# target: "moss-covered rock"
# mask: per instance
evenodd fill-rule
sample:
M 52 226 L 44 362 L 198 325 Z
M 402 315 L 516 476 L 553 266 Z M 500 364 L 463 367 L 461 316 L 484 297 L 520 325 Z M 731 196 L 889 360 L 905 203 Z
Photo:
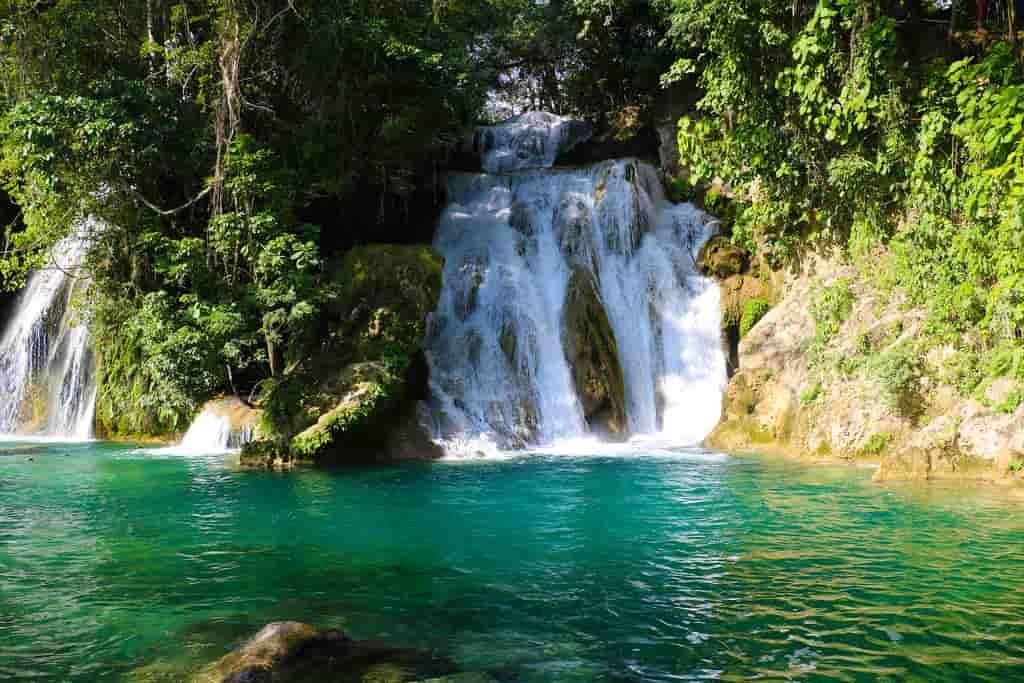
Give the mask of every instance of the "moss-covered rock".
M 612 436 L 625 436 L 627 425 L 624 375 L 620 364 L 616 340 L 593 277 L 588 271 L 578 268 L 573 273 L 567 290 L 562 332 L 563 344 L 574 382 L 586 419 L 593 430 Z
M 321 464 L 338 464 L 357 461 L 418 459 L 439 457 L 441 453 L 417 427 L 411 405 L 416 398 L 409 395 L 410 389 L 419 382 L 411 376 L 417 372 L 412 363 L 407 367 L 382 361 L 353 364 L 346 368 L 340 381 L 340 401 L 321 416 L 316 423 L 296 436 L 291 442 L 291 450 L 297 460 Z
M 436 307 L 442 284 L 442 259 L 426 246 L 370 245 L 353 248 L 331 270 L 340 295 L 326 307 L 332 323 L 321 350 L 302 363 L 291 376 L 268 382 L 264 400 L 266 440 L 243 448 L 241 461 L 244 466 L 283 467 L 299 463 L 331 465 L 368 461 L 437 458 L 442 454 L 418 425 L 415 416 L 415 401 L 425 398 L 428 378 L 422 347 L 427 317 Z
M 750 261 L 748 253 L 734 244 L 727 238 L 723 236 L 714 236 L 705 243 L 699 252 L 697 264 L 702 273 L 707 276 L 722 279 L 741 274 L 747 270 Z
M 374 244 L 352 248 L 333 269 L 332 277 L 340 286 L 339 296 L 326 307 L 334 322 L 332 333 L 341 348 L 341 355 L 353 362 L 379 360 L 390 355 L 407 355 L 419 347 L 426 318 L 436 307 L 442 284 L 443 260 L 428 246 Z

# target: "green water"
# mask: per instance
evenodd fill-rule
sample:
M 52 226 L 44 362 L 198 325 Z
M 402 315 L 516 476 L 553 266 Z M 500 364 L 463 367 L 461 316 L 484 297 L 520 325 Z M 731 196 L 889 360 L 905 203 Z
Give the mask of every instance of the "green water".
M 353 635 L 436 649 L 465 668 L 513 681 L 797 680 L 1015 680 L 1024 675 L 1024 505 L 990 491 L 957 487 L 880 487 L 870 483 L 870 471 L 842 468 L 807 468 L 766 460 L 704 455 L 573 458 L 541 456 L 494 462 L 284 475 L 236 471 L 220 457 L 190 458 L 154 455 L 101 444 L 0 450 L 0 680 L 138 680 L 139 668 L 183 678 L 190 667 L 215 659 L 266 622 L 290 618 L 348 629 Z

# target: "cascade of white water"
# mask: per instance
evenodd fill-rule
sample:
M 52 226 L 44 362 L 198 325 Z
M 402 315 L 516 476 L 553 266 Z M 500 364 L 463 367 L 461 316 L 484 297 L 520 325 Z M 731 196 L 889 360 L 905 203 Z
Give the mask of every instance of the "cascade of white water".
M 232 430 L 230 420 L 227 416 L 218 415 L 212 411 L 204 410 L 193 422 L 184 436 L 181 442 L 174 450 L 186 453 L 219 453 L 229 450 Z
M 20 295 L 0 343 L 0 434 L 34 435 L 87 440 L 92 435 L 96 390 L 94 366 L 87 323 L 79 318 L 71 304 L 72 298 L 88 285 L 80 269 L 86 252 L 86 238 L 71 237 L 55 245 L 50 265 L 31 274 L 26 288 Z
M 236 398 L 226 398 L 212 401 L 206 404 L 192 423 L 179 444 L 166 450 L 173 453 L 188 454 L 217 454 L 241 448 L 244 444 L 254 440 L 256 436 L 258 415 Z
M 473 146 L 480 155 L 482 167 L 487 173 L 503 173 L 530 168 L 547 168 L 552 166 L 559 154 L 569 151 L 579 143 L 589 139 L 591 132 L 590 126 L 581 122 L 564 118 L 545 112 L 527 112 L 497 125 L 480 127 L 474 134 Z
M 624 381 L 628 433 L 655 436 L 680 444 L 696 444 L 705 437 L 719 420 L 726 373 L 720 335 L 719 288 L 696 270 L 697 252 L 718 227 L 713 219 L 691 205 L 673 205 L 665 199 L 655 168 L 636 160 L 623 158 L 576 170 L 533 169 L 504 174 L 453 174 L 449 180 L 449 205 L 440 221 L 435 246 L 445 258 L 444 288 L 429 330 L 427 354 L 431 367 L 431 397 L 424 408 L 425 423 L 447 444 L 490 442 L 505 449 L 585 436 L 588 428 L 576 391 L 563 337 L 566 296 L 573 273 L 586 272 L 592 278 L 615 339 Z M 535 166 L 549 167 L 551 154 L 533 158 Z M 536 148 L 549 150 L 562 133 L 551 131 L 552 141 Z M 493 138 L 516 140 L 514 132 Z M 486 154 L 501 154 L 490 147 Z

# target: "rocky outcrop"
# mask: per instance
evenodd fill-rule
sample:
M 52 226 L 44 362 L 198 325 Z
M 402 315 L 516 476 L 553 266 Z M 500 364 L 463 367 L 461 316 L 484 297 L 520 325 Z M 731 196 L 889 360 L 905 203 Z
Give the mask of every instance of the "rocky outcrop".
M 370 641 L 355 641 L 341 631 L 321 630 L 307 624 L 296 622 L 275 622 L 267 625 L 245 644 L 204 669 L 192 678 L 193 683 L 284 683 L 304 681 L 373 681 L 397 683 L 435 678 L 455 674 L 456 668 L 449 660 L 424 651 L 405 649 Z
M 578 267 L 573 273 L 567 291 L 562 328 L 563 347 L 571 370 L 576 392 L 591 430 L 604 436 L 625 438 L 627 429 L 624 378 L 616 342 L 612 328 L 600 299 L 597 285 L 589 271 Z
M 426 397 L 428 371 L 421 351 L 427 316 L 435 309 L 441 286 L 441 259 L 427 246 L 368 245 L 351 250 L 332 273 L 341 290 L 327 309 L 333 320 L 320 352 L 292 370 L 294 375 L 275 384 L 267 398 L 268 438 L 244 447 L 240 461 L 247 467 L 283 467 L 301 463 L 333 465 L 370 461 L 436 458 L 442 455 L 415 420 L 415 402 Z
M 741 274 L 747 271 L 750 261 L 750 257 L 748 253 L 734 244 L 728 237 L 717 235 L 707 241 L 700 250 L 697 263 L 698 267 L 704 275 L 722 280 Z
M 744 316 L 749 314 L 752 304 L 761 304 L 768 307 L 776 301 L 780 274 L 772 272 L 766 265 L 736 245 L 725 235 L 717 235 L 706 242 L 698 254 L 697 267 L 703 275 L 718 280 L 720 288 L 720 303 L 723 346 L 726 354 L 728 371 L 731 377 L 739 367 L 739 343 L 744 332 Z
M 606 124 L 597 130 L 591 138 L 582 142 L 559 156 L 556 161 L 557 166 L 582 166 L 610 159 L 618 159 L 631 157 L 654 161 L 658 159 L 659 142 L 656 130 L 650 121 L 649 115 L 641 107 L 633 105 L 625 107 L 609 116 Z
M 950 477 L 995 478 L 1007 476 L 1011 463 L 1024 460 L 1024 404 L 1010 411 L 999 411 L 999 399 L 1019 389 L 1011 380 L 997 382 L 981 400 L 962 396 L 942 379 L 949 374 L 943 367 L 954 351 L 923 354 L 916 345 L 924 325 L 924 312 L 908 307 L 898 292 L 880 292 L 859 278 L 856 269 L 836 258 L 812 258 L 802 273 L 789 275 L 783 287 L 785 295 L 738 343 L 738 367 L 724 397 L 724 420 L 705 443 L 723 450 L 758 450 L 802 457 L 877 461 L 877 480 Z
M 654 125 L 658 140 L 658 151 L 660 162 L 660 168 L 667 185 L 671 186 L 675 182 L 686 182 L 688 175 L 681 166 L 678 142 L 678 122 L 683 116 L 692 115 L 701 96 L 701 90 L 690 83 L 679 83 L 661 91 L 653 108 Z

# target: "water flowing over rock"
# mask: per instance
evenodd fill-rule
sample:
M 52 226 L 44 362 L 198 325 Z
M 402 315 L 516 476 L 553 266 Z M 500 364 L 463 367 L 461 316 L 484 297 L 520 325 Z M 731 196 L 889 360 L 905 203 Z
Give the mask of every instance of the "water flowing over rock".
M 582 169 L 532 170 L 501 174 L 453 174 L 449 179 L 449 204 L 440 223 L 434 247 L 445 257 L 445 281 L 438 309 L 432 321 L 426 348 L 431 368 L 431 395 L 423 414 L 436 436 L 454 450 L 483 441 L 506 449 L 586 436 L 596 398 L 606 398 L 612 411 L 621 413 L 623 431 L 631 435 L 656 435 L 680 444 L 697 444 L 718 422 L 726 376 L 720 336 L 718 286 L 698 272 L 695 261 L 702 245 L 718 229 L 715 220 L 690 205 L 674 205 L 665 200 L 656 169 L 634 159 L 606 161 Z M 504 139 L 509 148 L 488 147 L 487 155 L 516 155 L 518 120 L 493 128 L 495 144 Z M 592 397 L 581 389 L 599 367 L 608 377 Z M 594 291 L 591 297 L 573 296 L 572 281 L 590 283 Z M 562 138 L 557 128 L 539 148 L 548 151 Z M 619 371 L 624 387 L 621 409 L 615 406 Z M 607 319 L 607 332 L 590 333 L 577 328 L 585 323 L 594 331 L 604 327 Z
M 96 390 L 93 353 L 90 344 L 88 326 L 71 304 L 74 296 L 84 291 L 88 281 L 79 270 L 86 254 L 86 239 L 72 236 L 54 246 L 49 265 L 32 274 L 24 291 L 20 294 L 13 313 L 0 341 L 0 433 L 80 439 L 87 439 L 92 435 Z
M 471 139 L 473 151 L 480 155 L 483 170 L 489 173 L 503 173 L 532 168 L 550 168 L 560 154 L 570 151 L 575 146 L 591 137 L 592 131 L 588 124 L 564 118 L 545 112 L 528 112 L 497 125 L 480 127 Z
M 237 449 L 254 440 L 257 436 L 260 412 L 248 406 L 239 399 L 234 397 L 215 400 L 207 403 L 188 429 L 181 442 L 173 450 L 184 453 L 207 454 L 221 453 Z

